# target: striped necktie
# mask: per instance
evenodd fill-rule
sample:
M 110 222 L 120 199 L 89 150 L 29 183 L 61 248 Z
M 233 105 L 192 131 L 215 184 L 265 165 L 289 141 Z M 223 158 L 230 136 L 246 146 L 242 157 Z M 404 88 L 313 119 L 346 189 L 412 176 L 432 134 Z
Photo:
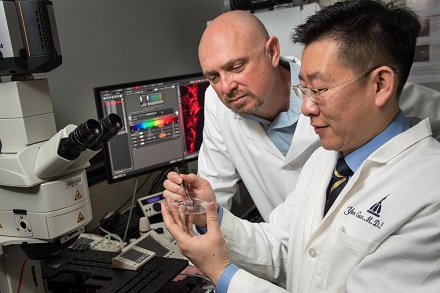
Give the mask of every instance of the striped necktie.
M 350 168 L 345 161 L 344 157 L 340 157 L 337 162 L 330 181 L 327 191 L 327 198 L 325 206 L 324 217 L 340 193 L 343 188 L 344 188 L 348 181 L 349 177 L 353 175 L 353 171 Z

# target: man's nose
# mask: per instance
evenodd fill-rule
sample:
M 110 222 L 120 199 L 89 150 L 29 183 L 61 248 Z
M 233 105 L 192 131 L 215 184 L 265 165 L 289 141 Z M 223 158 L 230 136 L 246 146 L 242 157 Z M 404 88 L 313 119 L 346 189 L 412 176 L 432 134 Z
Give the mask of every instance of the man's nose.
M 319 107 L 306 95 L 304 95 L 301 109 L 303 115 L 308 116 L 318 116 L 320 111 Z
M 222 91 L 227 95 L 234 91 L 237 87 L 237 84 L 233 77 L 234 76 L 228 75 L 230 74 L 226 74 L 222 76 L 221 81 Z

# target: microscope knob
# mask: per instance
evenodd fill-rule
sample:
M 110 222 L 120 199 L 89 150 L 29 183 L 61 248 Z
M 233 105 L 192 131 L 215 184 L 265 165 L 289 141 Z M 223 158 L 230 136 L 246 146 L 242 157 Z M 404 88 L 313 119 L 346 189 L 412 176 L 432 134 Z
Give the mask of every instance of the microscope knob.
M 153 204 L 152 207 L 154 211 L 159 212 L 161 211 L 161 207 L 160 203 L 157 202 Z

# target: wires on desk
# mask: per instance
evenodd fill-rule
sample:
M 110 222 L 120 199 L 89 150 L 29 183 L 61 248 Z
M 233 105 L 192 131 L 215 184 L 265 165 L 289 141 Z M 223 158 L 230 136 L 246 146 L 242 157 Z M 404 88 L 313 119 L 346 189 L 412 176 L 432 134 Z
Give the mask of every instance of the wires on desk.
M 110 240 L 111 238 L 115 239 L 120 242 L 121 250 L 125 245 L 125 241 L 122 239 L 116 234 L 110 232 L 101 227 L 99 227 L 100 230 L 105 233 L 104 240 Z
M 159 175 L 155 177 L 152 183 L 152 185 L 148 194 L 153 194 L 164 180 L 165 180 L 166 176 L 166 174 L 172 169 L 168 168 L 167 169 L 163 169 Z M 154 173 L 150 173 L 147 177 L 139 187 L 135 186 L 135 194 L 137 194 L 145 185 L 149 180 L 153 174 Z M 132 196 L 131 196 L 116 210 L 119 211 L 132 199 Z M 132 204 L 132 206 L 125 209 L 120 214 L 125 213 L 128 209 L 133 208 L 136 206 Z M 136 186 L 138 183 L 138 178 L 136 178 Z
M 70 250 L 84 252 L 90 250 L 95 250 L 113 252 L 121 252 L 125 245 L 122 240 L 119 236 L 104 229 L 100 227 L 101 231 L 107 235 L 103 236 L 94 234 L 85 233 L 81 233 L 79 238 L 72 244 L 69 247 Z
M 145 193 L 150 194 L 160 188 L 168 173 L 172 169 L 166 168 L 157 173 L 150 173 L 143 179 L 140 177 L 133 178 L 131 187 L 132 193 L 128 196 L 125 193 L 124 197 L 128 197 L 124 199 L 122 204 L 114 210 L 106 213 L 100 220 L 99 226 L 88 232 L 104 236 L 104 233 L 101 232 L 100 227 L 110 232 L 118 235 L 124 242 L 128 242 L 130 238 L 139 236 L 138 221 L 138 216 L 141 216 L 142 212 L 138 207 L 136 201 L 138 198 L 140 193 L 144 194 Z M 153 223 L 157 222 L 157 220 L 161 220 L 161 216 L 160 214 L 151 218 Z M 144 189 L 147 184 L 149 186 L 150 191 Z
M 21 289 L 21 286 L 23 282 L 23 278 L 25 265 L 28 259 L 28 257 L 26 257 L 22 264 L 20 272 L 20 276 L 17 290 L 17 293 L 20 293 Z
M 129 212 L 129 215 L 126 227 L 124 234 L 123 241 L 124 243 L 126 240 L 126 239 L 129 227 L 130 221 L 132 215 L 133 209 L 131 208 Z M 132 197 L 132 201 L 130 206 L 132 207 L 133 206 L 136 199 L 137 187 L 138 181 L 138 177 L 136 177 L 135 184 Z
M 159 175 L 155 178 L 152 184 L 152 186 L 150 190 L 149 194 L 151 194 L 155 193 L 157 189 L 160 185 L 165 179 L 167 174 L 173 169 L 171 168 L 165 168 L 167 169 L 163 169 Z

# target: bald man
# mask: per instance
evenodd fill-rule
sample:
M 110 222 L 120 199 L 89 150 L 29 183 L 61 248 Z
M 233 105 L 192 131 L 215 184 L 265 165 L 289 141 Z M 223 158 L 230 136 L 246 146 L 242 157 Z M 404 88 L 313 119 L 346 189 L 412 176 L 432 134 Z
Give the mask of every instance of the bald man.
M 310 125 L 309 118 L 301 114 L 301 101 L 290 86 L 300 84 L 299 78 L 300 60 L 280 56 L 280 47 L 278 37 L 270 36 L 261 21 L 249 12 L 237 10 L 221 14 L 209 24 L 201 38 L 198 53 L 201 67 L 205 76 L 209 79 L 211 86 L 207 89 L 205 97 L 205 117 L 204 136 L 198 162 L 198 174 L 210 182 L 215 192 L 219 204 L 228 209 L 231 208 L 233 196 L 237 193 L 237 182 L 243 181 L 265 222 L 269 220 L 269 215 L 274 208 L 285 201 L 286 196 L 294 190 L 300 172 L 304 164 L 310 156 L 319 146 L 319 138 Z M 411 84 L 410 92 L 411 101 L 402 105 L 403 111 L 412 116 L 427 117 L 425 111 L 436 107 L 420 108 L 421 100 L 413 97 L 422 96 L 429 97 L 432 101 L 440 101 L 439 93 L 423 87 Z M 405 88 L 400 99 L 405 100 Z M 431 99 L 435 94 L 437 99 Z
M 285 199 L 286 194 L 293 190 L 299 173 L 304 163 L 319 144 L 318 139 L 305 116 L 300 118 L 301 101 L 291 89 L 291 85 L 299 84 L 299 61 L 294 58 L 281 58 L 279 40 L 274 36 L 270 36 L 262 23 L 251 13 L 237 10 L 222 14 L 210 23 L 202 36 L 199 47 L 199 59 L 204 74 L 212 85 L 207 89 L 205 97 L 205 115 L 204 138 L 198 161 L 198 174 L 209 180 L 214 188 L 219 204 L 230 210 L 232 203 L 232 197 L 237 193 L 237 183 L 242 179 L 261 215 L 267 221 L 270 212 Z M 295 137 L 295 132 L 304 134 L 300 137 Z M 291 144 L 297 144 L 298 148 L 290 148 Z

